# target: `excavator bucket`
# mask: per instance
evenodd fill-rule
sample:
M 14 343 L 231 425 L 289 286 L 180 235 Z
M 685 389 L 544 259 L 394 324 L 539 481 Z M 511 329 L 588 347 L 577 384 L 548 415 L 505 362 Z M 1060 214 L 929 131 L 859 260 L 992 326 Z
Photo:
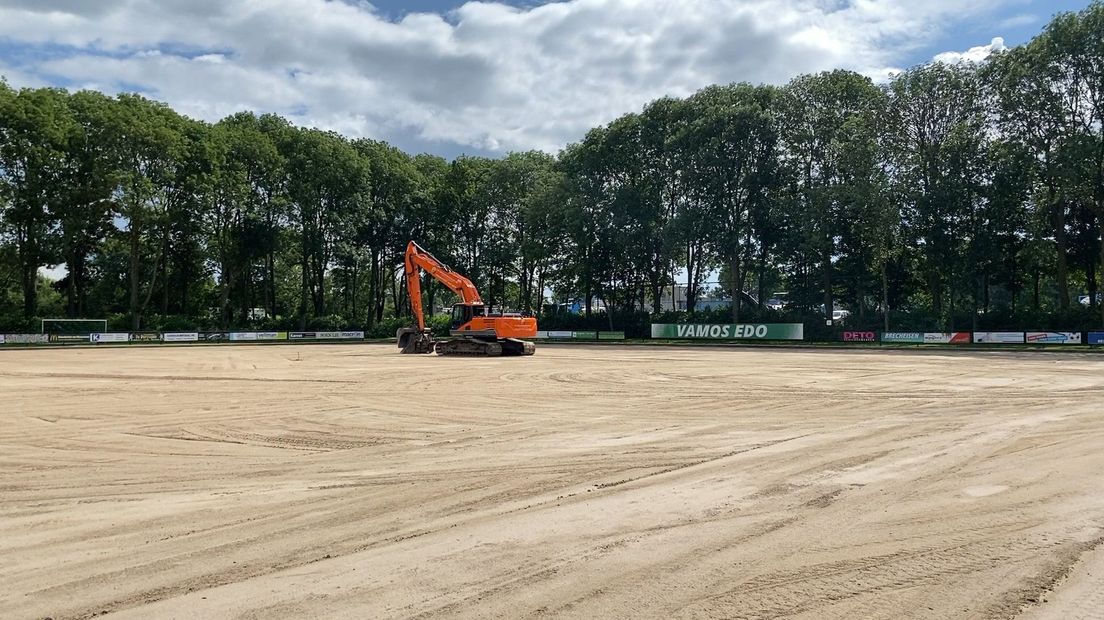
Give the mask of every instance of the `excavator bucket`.
M 396 333 L 397 345 L 403 354 L 428 354 L 434 351 L 434 341 L 432 335 L 428 330 L 424 331 L 420 330 L 415 327 L 399 328 Z

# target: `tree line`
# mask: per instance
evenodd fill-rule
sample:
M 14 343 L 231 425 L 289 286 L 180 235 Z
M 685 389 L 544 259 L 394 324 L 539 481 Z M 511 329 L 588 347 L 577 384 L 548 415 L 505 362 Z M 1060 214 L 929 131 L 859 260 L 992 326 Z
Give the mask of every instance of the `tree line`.
M 778 316 L 764 305 L 777 291 L 786 291 L 784 315 L 809 320 L 846 308 L 851 325 L 926 329 L 1029 326 L 1074 329 L 1104 325 L 1104 304 L 1099 303 L 1104 259 L 1104 4 L 1095 2 L 1081 12 L 1057 15 L 1034 40 L 978 63 L 932 63 L 906 70 L 881 83 L 845 70 L 799 76 L 784 86 L 741 84 L 708 87 L 687 98 L 663 98 L 594 130 L 556 155 L 514 152 L 502 158 L 412 156 L 386 143 L 294 126 L 279 116 L 238 113 L 214 124 L 193 120 L 142 96 L 0 86 L 0 331 L 32 328 L 40 316 L 105 317 L 128 329 L 249 326 L 389 329 L 407 313 L 399 264 L 405 243 L 413 238 L 474 280 L 490 305 L 538 313 L 553 325 L 577 320 L 559 312 L 562 302 L 578 302 L 585 318 L 600 304 L 610 317 L 661 313 L 676 284 L 684 291 L 686 311 L 693 314 L 708 297 L 732 299 L 724 314 L 734 322 Z M 41 275 L 41 267 L 65 265 L 65 276 L 54 282 Z M 450 302 L 449 293 L 429 285 L 430 305 Z

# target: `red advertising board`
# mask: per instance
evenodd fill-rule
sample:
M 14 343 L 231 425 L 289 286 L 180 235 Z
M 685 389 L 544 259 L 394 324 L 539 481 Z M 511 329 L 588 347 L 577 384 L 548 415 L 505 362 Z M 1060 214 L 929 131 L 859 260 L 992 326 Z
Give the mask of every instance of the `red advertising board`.
M 875 342 L 877 338 L 877 333 L 870 331 L 846 331 L 842 333 L 844 342 Z

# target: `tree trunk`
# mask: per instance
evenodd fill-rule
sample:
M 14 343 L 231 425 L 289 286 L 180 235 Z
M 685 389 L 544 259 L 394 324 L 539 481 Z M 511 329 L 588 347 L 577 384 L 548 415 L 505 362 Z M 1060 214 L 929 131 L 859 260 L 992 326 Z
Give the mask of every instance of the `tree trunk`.
M 1100 272 L 1103 280 L 1104 278 L 1104 208 L 1102 208 L 1099 215 L 1101 234 L 1099 247 L 1100 257 L 1100 265 L 1101 267 Z M 1104 328 L 1104 303 L 1099 303 L 1099 309 L 1101 313 L 1101 327 Z
M 889 314 L 890 310 L 889 305 L 888 282 L 888 273 L 887 265 L 888 261 L 883 260 L 881 267 L 882 293 L 883 319 L 883 327 L 885 332 L 890 331 L 890 323 Z
M 275 264 L 274 252 L 267 252 L 266 257 L 265 269 L 266 275 L 266 285 L 265 290 L 266 306 L 270 316 L 275 317 L 277 313 L 276 303 Z
M 1059 308 L 1064 312 L 1069 309 L 1069 301 L 1068 246 L 1066 230 L 1065 204 L 1059 200 L 1054 200 L 1055 190 L 1051 187 L 1048 191 L 1055 216 L 1055 238 L 1057 249 L 1057 270 L 1056 274 L 1059 298 Z
M 75 268 L 76 264 L 76 250 L 69 253 L 68 262 L 69 271 L 67 279 L 67 301 L 66 316 L 69 318 L 77 318 L 77 297 L 76 272 Z
M 1033 276 L 1033 307 L 1036 312 L 1040 310 L 1040 286 L 1041 274 L 1039 268 L 1036 266 Z
M 542 267 L 537 269 L 537 289 L 536 293 L 538 297 L 536 307 L 536 314 L 543 314 L 543 307 L 544 275 L 544 268 Z
M 24 319 L 31 319 L 37 312 L 37 267 L 33 265 L 25 265 L 22 268 L 23 309 Z
M 378 285 L 379 256 L 377 251 L 372 250 L 369 268 L 368 297 L 368 310 L 366 320 L 366 329 L 370 330 L 374 327 L 376 320 L 377 297 Z
M 229 328 L 230 318 L 229 299 L 231 272 L 231 268 L 228 260 L 224 259 L 222 265 L 220 276 L 220 309 L 219 314 L 221 327 L 225 329 Z
M 306 320 L 310 282 L 309 269 L 309 259 L 307 255 L 306 244 L 306 239 L 304 239 L 301 262 L 301 280 L 300 295 L 298 311 L 299 319 L 298 323 L 300 331 L 306 331 Z
M 140 220 L 133 216 L 136 207 L 132 212 L 132 218 L 129 223 L 130 233 L 129 295 L 129 308 L 131 316 L 131 326 L 132 330 L 138 330 L 140 325 L 140 317 L 138 309 L 139 304 L 140 264 L 140 245 L 141 227 Z
M 170 244 L 170 237 L 167 225 L 162 240 L 162 289 L 161 314 L 164 316 L 168 314 L 170 293 L 169 288 L 169 273 L 168 260 Z
M 738 256 L 731 263 L 730 267 L 733 276 L 732 291 L 733 298 L 731 307 L 733 323 L 738 325 L 740 321 L 741 297 L 741 286 L 742 280 L 740 271 L 742 267 Z

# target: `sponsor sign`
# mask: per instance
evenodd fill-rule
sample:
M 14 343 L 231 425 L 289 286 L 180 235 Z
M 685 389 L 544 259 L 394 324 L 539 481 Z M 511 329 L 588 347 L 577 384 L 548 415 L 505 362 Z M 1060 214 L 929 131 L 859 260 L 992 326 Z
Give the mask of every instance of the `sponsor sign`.
M 1087 337 L 1088 344 L 1095 345 L 1104 345 L 1104 332 L 1090 332 Z M 11 341 L 9 335 L 9 343 Z
M 89 337 L 89 341 L 93 343 L 124 343 L 129 341 L 130 334 L 123 332 L 121 333 L 92 333 Z
M 48 337 L 48 341 L 52 343 L 73 343 L 78 342 L 85 343 L 90 341 L 90 335 L 70 334 L 50 334 Z
M 273 331 L 269 332 L 231 332 L 229 335 L 229 340 L 234 341 L 261 341 L 284 340 L 288 340 L 288 332 L 278 332 Z
M 291 340 L 314 339 L 318 337 L 316 332 L 289 332 L 288 336 Z
M 156 332 L 142 332 L 140 333 L 131 333 L 129 340 L 133 342 L 161 342 L 161 334 Z
M 4 334 L 0 334 L 0 345 L 1 345 L 5 344 L 6 340 L 5 336 Z
M 881 341 L 884 342 L 911 343 L 925 343 L 925 334 L 921 332 L 884 332 L 881 336 Z
M 230 339 L 230 334 L 227 332 L 207 332 L 202 334 L 201 340 L 206 341 L 225 341 Z
M 573 339 L 575 336 L 575 332 L 571 331 L 548 331 L 546 337 L 550 339 Z
M 973 343 L 999 344 L 1024 344 L 1026 335 L 1022 332 L 975 332 L 973 335 Z
M 573 333 L 573 339 L 578 340 L 597 340 L 598 336 L 598 332 L 594 331 L 577 331 Z
M 171 332 L 162 334 L 162 340 L 165 342 L 195 342 L 199 341 L 199 333 L 195 332 Z
M 803 340 L 803 323 L 788 323 L 786 324 L 652 324 L 651 329 L 651 338 L 658 338 L 729 340 L 745 339 L 756 340 Z
M 625 340 L 625 332 L 598 332 L 598 340 Z
M 5 344 L 37 344 L 50 342 L 51 340 L 50 336 L 43 334 L 7 334 L 3 336 Z M 82 341 L 86 341 L 86 337 L 81 336 Z
M 876 332 L 852 331 L 846 331 L 842 333 L 844 342 L 876 342 Z
M 316 337 L 319 339 L 337 339 L 341 340 L 360 339 L 364 339 L 364 332 L 360 331 L 338 331 L 334 332 L 316 332 Z
M 1026 332 L 1025 337 L 1026 343 L 1031 344 L 1082 344 L 1082 334 L 1079 332 Z
M 933 333 L 924 333 L 923 342 L 927 344 L 966 344 L 970 343 L 970 332 Z

